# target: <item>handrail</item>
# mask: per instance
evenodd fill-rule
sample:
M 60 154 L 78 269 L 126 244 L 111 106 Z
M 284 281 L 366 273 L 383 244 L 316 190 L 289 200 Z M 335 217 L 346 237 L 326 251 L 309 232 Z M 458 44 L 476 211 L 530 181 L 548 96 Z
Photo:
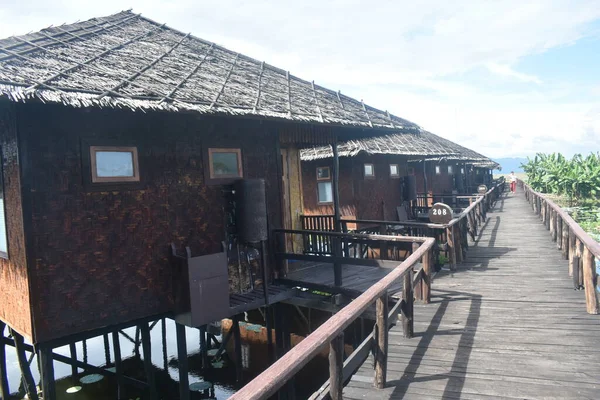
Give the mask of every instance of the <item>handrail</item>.
M 266 399 L 272 395 L 288 381 L 318 353 L 324 345 L 330 344 L 330 363 L 335 363 L 334 367 L 330 366 L 330 371 L 336 370 L 336 376 L 330 376 L 332 389 L 340 390 L 341 369 L 336 369 L 343 360 L 342 355 L 335 351 L 335 346 L 339 346 L 339 338 L 350 324 L 359 317 L 377 300 L 378 311 L 387 307 L 387 292 L 398 279 L 411 275 L 413 266 L 423 257 L 424 264 L 431 262 L 431 252 L 435 241 L 431 238 L 407 237 L 399 237 L 380 235 L 366 235 L 370 236 L 380 236 L 391 241 L 408 241 L 421 243 L 418 249 L 389 273 L 348 305 L 339 311 L 271 366 L 233 395 L 230 399 L 235 400 L 251 400 Z M 385 334 L 385 342 L 387 342 L 387 314 L 383 328 L 378 317 L 378 330 L 381 334 Z M 385 372 L 382 379 L 385 385 Z M 337 398 L 336 394 L 332 393 L 332 397 Z M 381 345 L 380 352 L 385 347 Z M 412 277 L 409 285 L 412 286 Z
M 535 213 L 539 215 L 546 227 L 550 231 L 552 240 L 556 242 L 558 249 L 562 250 L 563 257 L 569 261 L 569 275 L 573 277 L 574 287 L 579 290 L 582 286 L 585 290 L 587 313 L 592 314 L 599 314 L 598 295 L 596 289 L 597 279 L 594 258 L 600 259 L 600 244 L 587 234 L 571 216 L 544 194 L 536 191 L 521 179 L 517 179 L 518 184 L 523 187 L 527 199 Z

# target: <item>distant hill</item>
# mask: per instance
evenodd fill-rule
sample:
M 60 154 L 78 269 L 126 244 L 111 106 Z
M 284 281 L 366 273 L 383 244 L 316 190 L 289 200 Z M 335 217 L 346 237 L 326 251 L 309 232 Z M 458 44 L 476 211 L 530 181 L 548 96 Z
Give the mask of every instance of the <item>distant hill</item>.
M 493 160 L 500 164 L 502 168 L 502 173 L 510 173 L 511 171 L 518 172 L 523 172 L 522 168 L 520 167 L 521 163 L 525 163 L 527 160 L 527 158 L 498 158 Z

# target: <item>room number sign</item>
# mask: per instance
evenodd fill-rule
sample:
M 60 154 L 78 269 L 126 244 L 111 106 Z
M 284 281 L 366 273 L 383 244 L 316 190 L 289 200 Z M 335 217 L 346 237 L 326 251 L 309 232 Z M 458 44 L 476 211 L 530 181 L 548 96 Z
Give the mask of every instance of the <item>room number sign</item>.
M 442 203 L 435 203 L 430 210 L 428 215 L 430 220 L 432 223 L 445 224 L 452 220 L 453 216 L 453 212 L 450 206 L 446 204 Z

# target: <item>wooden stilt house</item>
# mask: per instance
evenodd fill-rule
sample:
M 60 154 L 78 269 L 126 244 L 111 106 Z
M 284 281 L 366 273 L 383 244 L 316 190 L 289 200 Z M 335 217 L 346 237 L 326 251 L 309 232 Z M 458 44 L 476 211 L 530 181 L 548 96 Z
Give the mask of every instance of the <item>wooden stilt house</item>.
M 340 205 L 343 215 L 349 219 L 370 220 L 399 220 L 398 210 L 409 198 L 409 191 L 415 192 L 419 196 L 424 197 L 426 193 L 441 194 L 463 193 L 476 183 L 471 174 L 472 163 L 492 162 L 488 158 L 448 140 L 426 131 L 415 133 L 394 134 L 348 141 L 338 144 L 338 151 L 340 158 L 340 181 L 339 185 Z M 333 153 L 331 146 L 314 147 L 301 150 L 304 206 L 304 216 L 333 214 L 332 197 L 329 193 L 331 176 L 328 172 L 331 168 Z
M 0 319 L 36 344 L 159 315 L 173 315 L 186 309 L 221 310 L 209 315 L 216 320 L 277 299 L 281 291 L 264 289 L 271 277 L 285 273 L 272 264 L 265 250 L 271 228 L 299 228 L 297 215 L 303 209 L 299 149 L 393 132 L 421 132 L 417 125 L 348 97 L 303 80 L 277 68 L 127 11 L 78 23 L 47 28 L 36 33 L 0 40 L 0 144 L 3 218 L 0 218 Z M 328 172 L 333 180 L 332 197 L 336 199 L 338 166 L 334 160 Z M 238 182 L 265 182 L 251 195 L 244 197 L 244 185 Z M 260 227 L 253 237 L 244 237 L 242 224 Z M 192 266 L 199 263 L 207 274 L 192 277 Z M 210 291 L 199 295 L 198 282 Z M 190 320 L 192 325 L 207 317 Z M 263 276 L 255 266 L 262 265 Z

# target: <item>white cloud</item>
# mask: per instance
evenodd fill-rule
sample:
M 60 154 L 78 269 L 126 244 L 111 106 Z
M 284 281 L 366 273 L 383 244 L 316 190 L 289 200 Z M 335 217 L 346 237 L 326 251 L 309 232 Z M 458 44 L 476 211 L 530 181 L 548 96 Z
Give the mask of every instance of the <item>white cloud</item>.
M 502 65 L 495 63 L 490 63 L 486 65 L 486 66 L 489 71 L 495 74 L 508 77 L 515 78 L 520 81 L 525 82 L 532 82 L 537 84 L 541 84 L 542 82 L 538 77 L 516 71 L 508 65 Z
M 522 155 L 541 150 L 573 152 L 580 147 L 568 143 L 579 141 L 597 149 L 599 145 L 589 141 L 600 133 L 599 103 L 595 101 L 573 103 L 564 101 L 565 95 L 579 90 L 570 83 L 547 80 L 537 72 L 519 72 L 518 62 L 526 57 L 571 44 L 592 33 L 590 24 L 600 18 L 598 0 L 506 0 L 502 1 L 460 0 L 455 1 L 429 0 L 410 2 L 344 0 L 322 1 L 211 1 L 181 0 L 177 1 L 131 0 L 125 5 L 119 0 L 83 3 L 79 0 L 56 0 L 50 3 L 45 0 L 0 0 L 0 37 L 24 33 L 50 25 L 114 13 L 125 7 L 130 7 L 148 17 L 288 70 L 295 75 L 364 99 L 368 103 L 414 121 L 439 134 L 493 156 Z M 489 75 L 483 84 L 467 78 L 472 71 L 487 71 Z M 592 94 L 600 82 L 590 82 L 584 90 Z

